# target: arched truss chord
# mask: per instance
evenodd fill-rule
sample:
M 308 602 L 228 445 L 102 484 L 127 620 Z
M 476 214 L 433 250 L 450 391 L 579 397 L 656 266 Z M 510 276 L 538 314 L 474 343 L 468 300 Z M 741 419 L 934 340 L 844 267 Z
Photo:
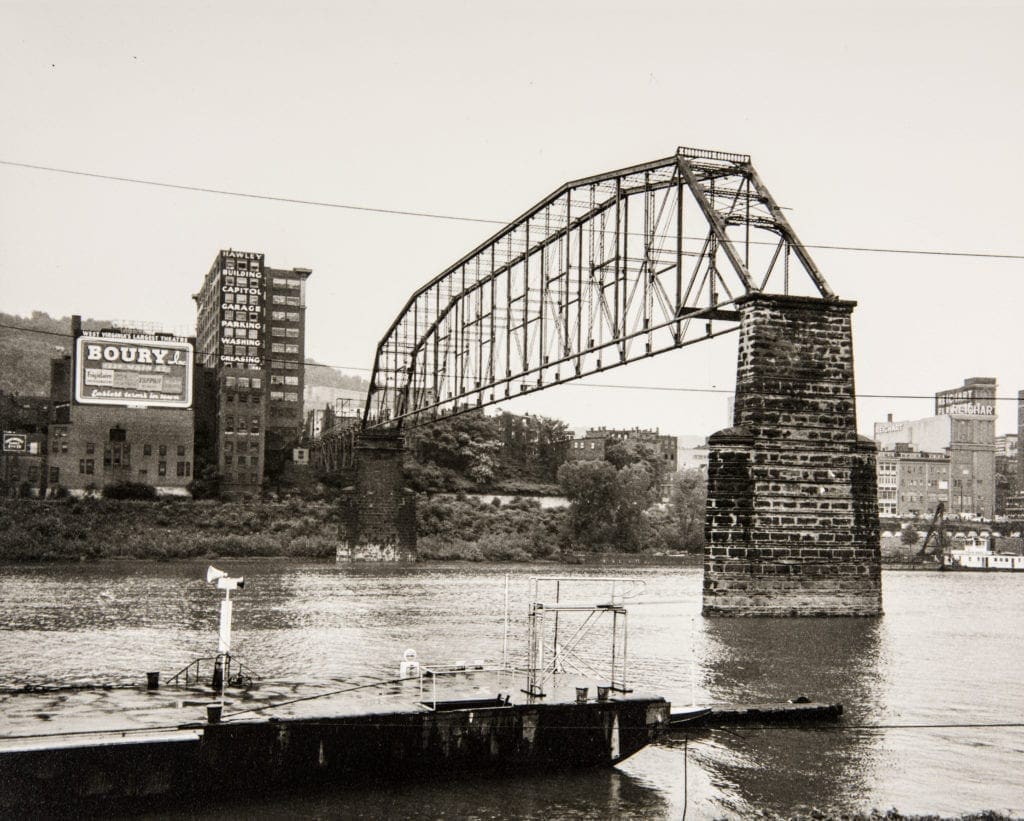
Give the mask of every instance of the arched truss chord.
M 419 289 L 409 300 L 378 345 L 363 428 L 410 426 L 512 398 L 726 333 L 738 328 L 737 297 L 757 291 L 835 297 L 746 155 L 682 148 L 671 157 L 567 183 Z

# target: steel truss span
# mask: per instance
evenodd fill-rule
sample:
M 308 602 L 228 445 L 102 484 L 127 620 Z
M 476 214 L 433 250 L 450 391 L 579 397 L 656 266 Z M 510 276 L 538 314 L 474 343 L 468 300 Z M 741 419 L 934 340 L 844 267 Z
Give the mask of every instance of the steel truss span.
M 426 284 L 411 297 L 378 346 L 363 428 L 395 428 L 420 424 L 529 393 L 736 330 L 739 318 L 735 299 L 756 292 L 792 293 L 829 298 L 835 297 L 750 162 L 750 156 L 680 147 L 674 156 L 567 183 Z

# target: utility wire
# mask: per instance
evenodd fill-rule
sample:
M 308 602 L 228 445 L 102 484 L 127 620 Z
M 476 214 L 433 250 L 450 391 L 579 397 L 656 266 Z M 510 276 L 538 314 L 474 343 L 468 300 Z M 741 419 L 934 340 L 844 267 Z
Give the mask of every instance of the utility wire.
M 197 186 L 55 167 L 0 159 L 0 165 L 91 178 L 178 190 L 284 203 L 314 206 L 353 211 L 495 225 L 509 225 L 509 221 L 423 211 L 384 208 L 245 192 L 201 186 Z M 803 243 L 803 248 L 856 252 L 993 259 L 1024 260 L 1024 254 L 860 246 L 831 244 L 813 244 Z M 777 243 L 751 240 L 751 244 L 772 245 Z M 699 241 L 704 237 L 687 237 Z
M 704 393 L 728 395 L 736 394 L 735 390 L 724 388 L 715 388 L 600 383 L 581 383 L 577 381 L 567 381 L 560 384 L 578 388 L 590 388 L 688 393 Z M 934 394 L 895 394 L 855 392 L 852 397 L 859 399 L 880 399 L 935 400 Z M 71 340 L 72 334 L 0 323 L 0 329 L 54 336 Z M 370 372 L 369 368 L 346 365 L 304 362 L 303 367 L 316 367 L 337 370 L 350 370 Z M 1020 401 L 1018 396 L 985 397 L 985 401 Z M 195 350 L 196 356 L 216 355 L 216 352 Z M 265 360 L 270 363 L 277 363 L 286 361 L 270 357 Z M 799 382 L 805 381 L 797 378 L 791 378 L 787 381 Z M 781 378 L 776 381 L 786 381 Z M 508 397 L 512 399 L 520 397 Z

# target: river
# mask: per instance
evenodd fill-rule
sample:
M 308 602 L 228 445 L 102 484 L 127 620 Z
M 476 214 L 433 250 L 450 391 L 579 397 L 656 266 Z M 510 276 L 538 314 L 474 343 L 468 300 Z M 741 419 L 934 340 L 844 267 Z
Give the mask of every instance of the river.
M 629 671 L 632 687 L 665 695 L 675 701 L 781 701 L 798 695 L 845 704 L 846 716 L 837 728 L 716 731 L 687 740 L 678 735 L 648 747 L 616 769 L 525 777 L 475 778 L 443 783 L 417 783 L 252 801 L 210 808 L 210 818 L 666 818 L 781 817 L 815 811 L 828 815 L 875 810 L 952 815 L 989 809 L 1024 816 L 1024 575 L 886 571 L 883 578 L 885 615 L 877 619 L 702 619 L 699 568 L 650 566 L 613 572 L 645 581 L 644 599 L 660 602 L 632 607 L 629 617 Z M 510 573 L 511 648 L 520 658 L 525 652 L 525 616 L 531 575 L 606 576 L 608 568 L 451 564 L 344 566 L 320 563 L 228 560 L 217 564 L 248 581 L 234 599 L 235 651 L 263 677 L 285 680 L 347 678 L 361 673 L 393 677 L 406 647 L 416 648 L 421 658 L 436 661 L 501 657 L 505 579 Z M 171 674 L 194 657 L 215 652 L 219 593 L 204 580 L 205 563 L 106 562 L 91 564 L 0 567 L 0 687 L 44 682 L 117 681 L 153 670 Z M 967 726 L 1011 723 L 1017 727 Z

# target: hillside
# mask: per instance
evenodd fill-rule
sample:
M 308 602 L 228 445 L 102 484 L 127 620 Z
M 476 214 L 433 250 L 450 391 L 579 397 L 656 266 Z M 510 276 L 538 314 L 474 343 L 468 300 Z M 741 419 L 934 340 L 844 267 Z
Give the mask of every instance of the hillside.
M 44 312 L 34 311 L 29 318 L 0 312 L 0 391 L 30 395 L 48 395 L 50 387 L 50 360 L 70 351 L 70 317 L 53 318 Z M 83 328 L 94 330 L 110 325 L 108 321 L 89 319 L 83 322 Z
M 71 317 L 52 317 L 43 311 L 34 311 L 28 317 L 0 312 L 0 391 L 25 395 L 48 395 L 50 387 L 50 360 L 71 351 Z M 334 368 L 306 359 L 306 385 L 326 386 L 366 392 L 369 384 L 365 378 L 338 373 Z M 85 319 L 82 327 L 87 330 L 97 330 L 112 325 L 110 320 Z

